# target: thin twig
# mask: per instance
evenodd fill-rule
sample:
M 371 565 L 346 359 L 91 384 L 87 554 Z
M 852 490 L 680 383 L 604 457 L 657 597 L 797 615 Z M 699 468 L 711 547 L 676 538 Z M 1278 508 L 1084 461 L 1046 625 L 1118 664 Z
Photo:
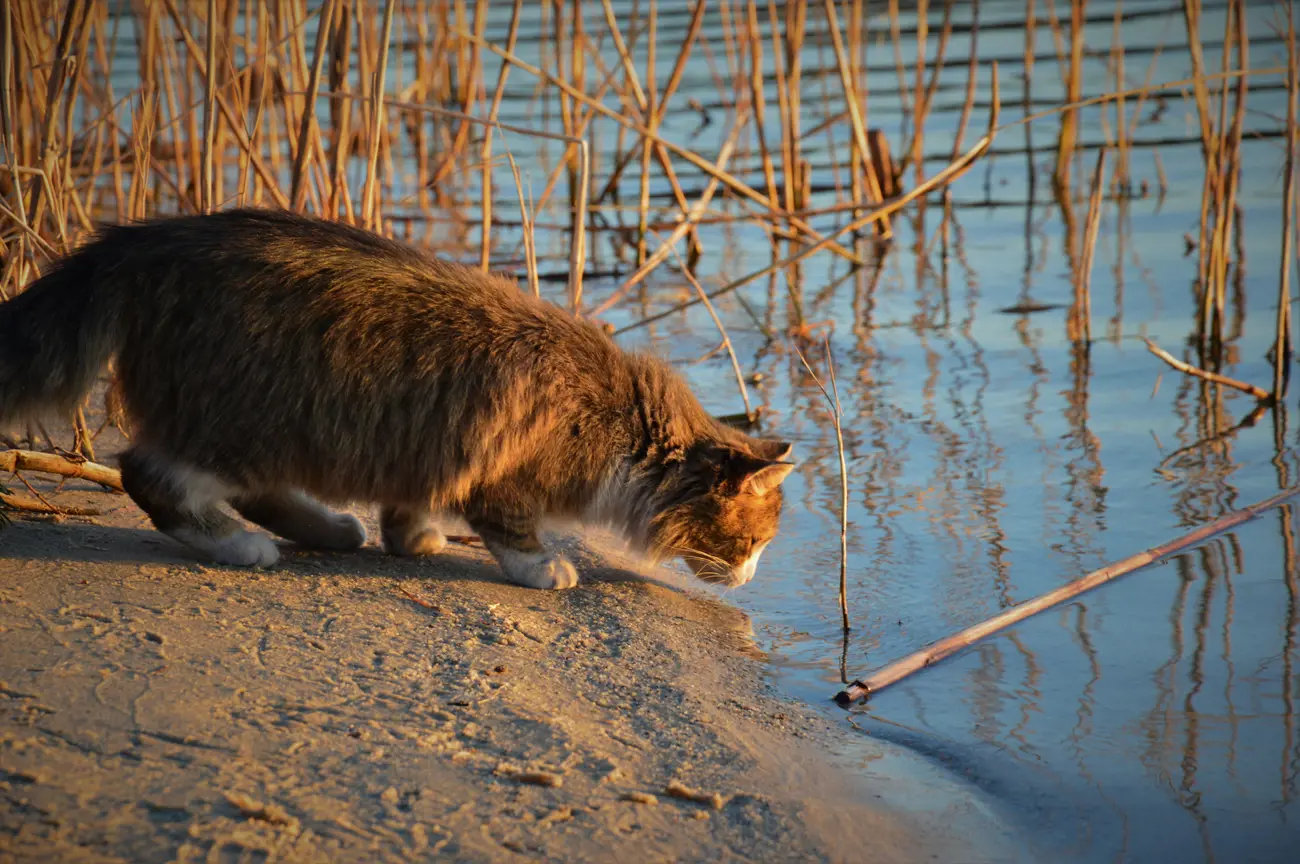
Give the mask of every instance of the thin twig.
M 407 599 L 421 607 L 435 611 L 440 611 L 440 607 L 436 604 L 430 602 L 416 595 L 405 588 L 399 586 L 398 591 Z
M 824 347 L 833 391 L 827 389 L 808 363 L 802 352 L 796 345 L 795 350 L 801 362 L 825 398 L 832 411 L 832 420 L 836 438 L 840 464 L 841 493 L 840 546 L 841 544 L 839 591 L 839 600 L 843 631 L 847 633 L 851 630 L 847 604 L 847 531 L 848 485 L 847 470 L 841 423 L 841 409 L 831 353 L 828 339 L 824 339 Z

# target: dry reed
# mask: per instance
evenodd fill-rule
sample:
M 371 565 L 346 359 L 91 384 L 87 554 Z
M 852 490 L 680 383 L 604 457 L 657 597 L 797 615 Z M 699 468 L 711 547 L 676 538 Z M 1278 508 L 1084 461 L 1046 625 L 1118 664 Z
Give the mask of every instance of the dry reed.
M 1287 96 L 1285 158 L 1283 174 L 1281 232 L 1281 256 L 1274 350 L 1274 378 L 1272 394 L 1275 403 L 1280 403 L 1284 394 L 1292 355 L 1290 276 L 1293 243 L 1292 222 L 1295 216 L 1295 197 L 1297 146 L 1297 101 L 1300 97 L 1300 64 L 1297 59 L 1296 33 L 1293 7 L 1288 3 L 1286 9 L 1287 79 Z

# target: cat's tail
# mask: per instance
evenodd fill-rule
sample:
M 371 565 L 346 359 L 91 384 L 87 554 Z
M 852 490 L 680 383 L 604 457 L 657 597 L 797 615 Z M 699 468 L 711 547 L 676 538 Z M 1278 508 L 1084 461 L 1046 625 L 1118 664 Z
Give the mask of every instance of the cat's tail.
M 102 273 L 95 242 L 59 262 L 18 296 L 0 304 L 0 428 L 56 410 L 69 409 L 89 390 L 99 372 L 119 346 L 122 331 L 116 287 Z

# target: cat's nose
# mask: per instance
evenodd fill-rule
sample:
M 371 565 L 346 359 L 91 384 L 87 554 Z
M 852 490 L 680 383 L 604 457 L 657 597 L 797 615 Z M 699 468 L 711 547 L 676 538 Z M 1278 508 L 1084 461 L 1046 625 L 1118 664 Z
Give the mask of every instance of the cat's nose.
M 752 580 L 756 572 L 757 565 L 761 555 L 768 543 L 763 543 L 753 550 L 749 558 L 740 565 L 732 569 L 730 584 L 737 587 L 745 584 Z
M 745 584 L 752 580 L 756 572 L 758 556 L 753 556 L 738 567 L 733 569 L 732 574 L 732 584 L 737 586 Z

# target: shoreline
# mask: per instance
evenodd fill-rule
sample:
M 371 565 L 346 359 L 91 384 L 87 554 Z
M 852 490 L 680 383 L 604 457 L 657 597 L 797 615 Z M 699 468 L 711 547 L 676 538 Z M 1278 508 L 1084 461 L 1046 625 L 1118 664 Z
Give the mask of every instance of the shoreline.
M 484 549 L 453 544 L 444 555 L 420 563 L 386 556 L 373 546 L 349 555 L 308 552 L 284 544 L 281 565 L 257 572 L 207 565 L 149 528 L 130 500 L 65 485 L 55 503 L 103 509 L 94 520 L 16 521 L 0 539 L 0 711 L 0 861 L 188 861 L 235 854 L 296 861 L 499 860 L 1004 860 L 1005 828 L 940 778 L 897 777 L 905 807 L 888 804 L 894 783 L 869 786 L 833 764 L 849 744 L 845 729 L 775 688 L 744 613 L 690 587 L 670 571 L 645 572 L 610 549 L 567 544 L 583 579 L 575 590 L 543 592 L 505 584 Z

